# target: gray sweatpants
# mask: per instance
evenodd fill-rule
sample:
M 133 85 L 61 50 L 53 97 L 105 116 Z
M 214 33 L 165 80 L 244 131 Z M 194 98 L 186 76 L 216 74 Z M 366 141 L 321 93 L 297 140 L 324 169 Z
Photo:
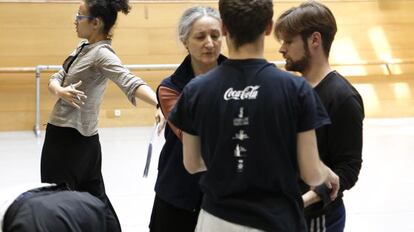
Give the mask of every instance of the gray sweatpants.
M 201 210 L 198 217 L 198 220 L 195 232 L 216 232 L 220 231 L 231 232 L 264 232 L 264 231 L 250 227 L 237 224 L 226 221 L 211 214 L 203 210 Z

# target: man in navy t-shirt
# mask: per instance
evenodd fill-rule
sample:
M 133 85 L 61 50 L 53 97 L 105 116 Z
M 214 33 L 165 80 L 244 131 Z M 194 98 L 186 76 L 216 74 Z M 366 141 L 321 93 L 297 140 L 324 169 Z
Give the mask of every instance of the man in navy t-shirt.
M 272 32 L 273 5 L 271 0 L 219 0 L 219 7 L 228 46 L 230 59 L 224 62 L 217 68 L 192 80 L 184 89 L 180 98 L 170 115 L 171 122 L 183 131 L 183 146 L 184 164 L 189 173 L 194 173 L 207 170 L 200 182 L 204 197 L 196 231 L 202 232 L 207 231 L 305 231 L 306 227 L 303 212 L 303 204 L 297 182 L 300 177 L 308 184 L 314 186 L 325 182 L 332 190 L 331 198 L 335 198 L 339 185 L 338 177 L 319 160 L 314 129 L 329 123 L 327 115 L 318 97 L 305 80 L 280 70 L 265 60 L 263 55 L 264 37 Z

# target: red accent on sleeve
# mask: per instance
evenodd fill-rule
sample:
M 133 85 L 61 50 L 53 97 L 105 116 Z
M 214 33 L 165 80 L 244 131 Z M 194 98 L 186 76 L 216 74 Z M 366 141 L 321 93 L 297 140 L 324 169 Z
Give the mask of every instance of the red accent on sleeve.
M 164 116 L 167 120 L 168 124 L 172 130 L 175 135 L 182 141 L 182 131 L 176 127 L 168 120 L 168 116 L 174 107 L 180 95 L 181 94 L 177 91 L 164 86 L 160 86 L 158 90 L 159 103 Z

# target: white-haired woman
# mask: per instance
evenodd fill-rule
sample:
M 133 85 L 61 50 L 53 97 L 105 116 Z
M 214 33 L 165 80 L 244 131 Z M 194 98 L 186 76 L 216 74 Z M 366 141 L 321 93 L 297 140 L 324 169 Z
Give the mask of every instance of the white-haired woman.
M 181 131 L 168 122 L 165 129 L 165 137 L 166 141 L 160 155 L 158 167 L 158 175 L 155 187 L 156 194 L 149 227 L 151 232 L 172 231 L 189 232 L 193 232 L 197 223 L 197 219 L 201 204 L 202 194 L 198 185 L 200 174 L 194 175 L 189 174 L 185 169 L 183 165 L 183 161 L 181 137 Z M 205 73 L 214 68 L 227 58 L 220 55 L 222 38 L 221 23 L 220 17 L 218 11 L 210 7 L 201 6 L 197 6 L 188 9 L 184 12 L 179 22 L 178 29 L 179 38 L 187 50 L 188 54 L 182 63 L 172 75 L 162 81 L 157 90 L 157 97 L 163 113 L 166 118 L 174 106 L 181 92 L 188 82 L 198 75 Z

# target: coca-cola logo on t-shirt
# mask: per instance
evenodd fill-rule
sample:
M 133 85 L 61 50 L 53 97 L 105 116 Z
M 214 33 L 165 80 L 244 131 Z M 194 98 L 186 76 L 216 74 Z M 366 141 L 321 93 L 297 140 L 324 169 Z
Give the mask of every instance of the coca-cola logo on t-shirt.
M 258 89 L 261 87 L 258 85 L 254 86 L 248 86 L 246 87 L 242 90 L 234 90 L 232 87 L 226 90 L 226 91 L 224 94 L 224 100 L 232 100 L 230 99 L 237 100 L 247 100 L 256 99 L 258 94 Z

